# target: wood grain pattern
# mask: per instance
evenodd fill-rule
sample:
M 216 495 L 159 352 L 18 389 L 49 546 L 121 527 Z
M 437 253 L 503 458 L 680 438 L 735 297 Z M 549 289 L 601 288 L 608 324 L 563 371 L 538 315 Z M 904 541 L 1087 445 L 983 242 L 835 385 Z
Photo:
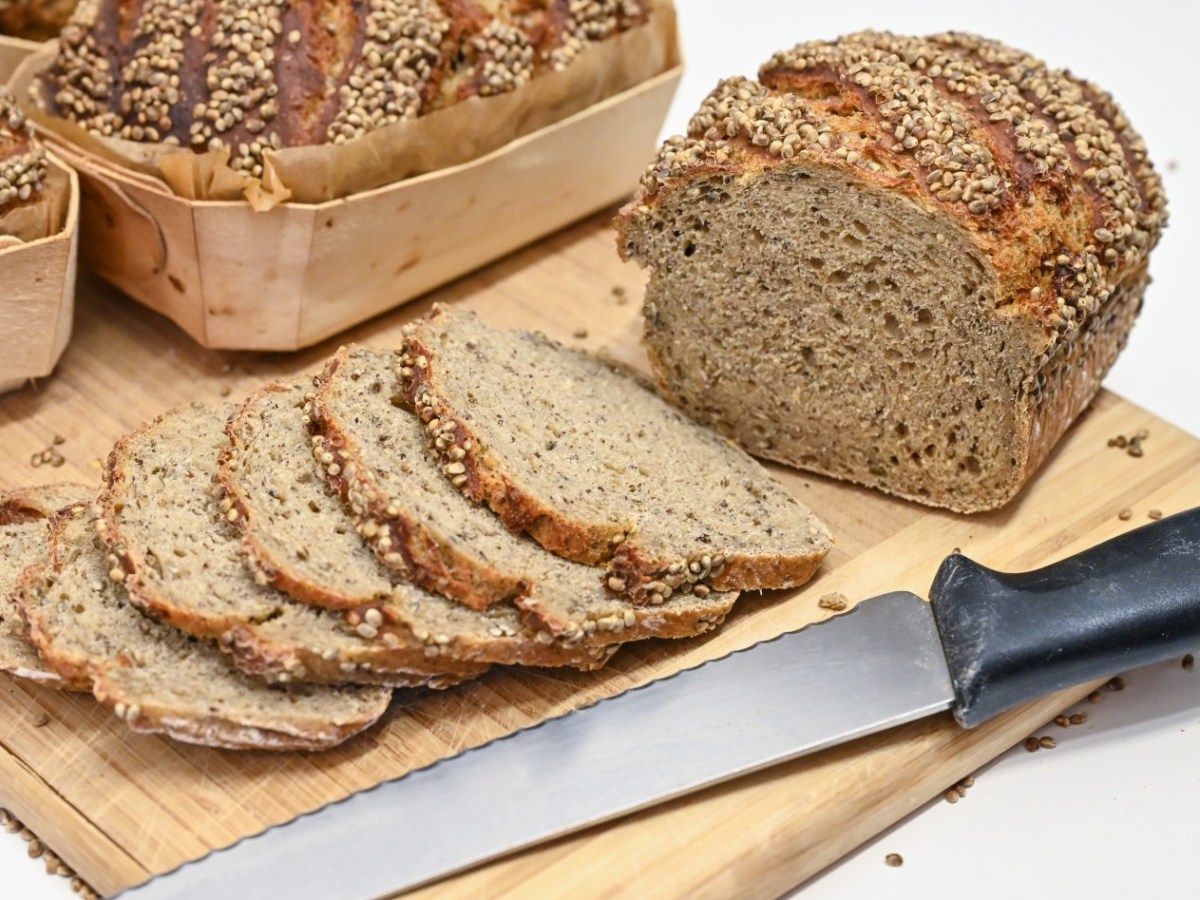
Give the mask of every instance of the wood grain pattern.
M 109 893 L 334 799 L 544 718 L 829 616 L 817 600 L 835 590 L 855 600 L 898 588 L 924 593 L 940 560 L 957 546 L 989 566 L 1024 568 L 1039 565 L 1144 522 L 1150 506 L 1170 513 L 1200 502 L 1200 442 L 1112 395 L 1103 394 L 1067 436 L 1032 486 L 1004 511 L 971 518 L 926 509 L 829 480 L 779 469 L 780 477 L 828 522 L 838 541 L 819 577 L 804 590 L 745 597 L 720 633 L 689 642 L 652 642 L 624 649 L 604 672 L 501 671 L 442 695 L 401 694 L 382 724 L 339 750 L 319 755 L 220 752 L 134 734 L 86 698 L 67 696 L 6 678 L 0 684 L 0 802 L 42 832 L 54 849 L 100 890 Z M 581 834 L 441 884 L 426 894 L 502 896 L 511 893 L 772 895 L 807 877 L 1022 738 L 1072 700 L 1077 691 L 1039 702 L 967 735 L 941 717 L 874 737 Z M 0 489 L 60 477 L 96 482 L 100 459 L 119 435 L 175 403 L 243 395 L 263 380 L 313 373 L 334 342 L 290 356 L 208 351 L 195 345 L 175 326 L 101 286 L 85 281 L 80 290 L 76 337 L 55 377 L 0 400 Z M 608 214 L 596 217 L 352 332 L 347 338 L 382 347 L 396 344 L 402 323 L 426 311 L 433 299 L 470 306 L 496 322 L 535 328 L 641 366 L 638 344 L 641 273 L 616 261 Z M 1106 446 L 1107 437 L 1145 427 L 1152 433 L 1139 460 Z M 67 465 L 50 473 L 29 468 L 29 458 L 59 434 Z M 50 714 L 50 725 L 33 728 L 35 708 Z M 1128 505 L 1136 514 L 1122 523 L 1115 514 Z

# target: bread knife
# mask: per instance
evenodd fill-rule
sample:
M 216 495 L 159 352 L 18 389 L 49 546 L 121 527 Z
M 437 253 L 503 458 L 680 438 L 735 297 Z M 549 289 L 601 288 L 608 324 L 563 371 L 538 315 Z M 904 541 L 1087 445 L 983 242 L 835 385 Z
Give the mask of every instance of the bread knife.
M 270 885 L 270 894 L 296 900 L 373 900 L 422 885 L 504 855 L 796 757 L 949 709 L 960 725 L 969 729 L 1021 703 L 1063 689 L 1200 649 L 1200 512 L 1199 508 L 1147 525 L 1044 568 L 1017 574 L 994 572 L 957 553 L 944 560 L 931 587 L 929 604 L 910 592 L 895 592 L 862 602 L 847 613 L 637 688 L 417 770 L 239 842 L 122 893 L 123 900 L 255 896 L 252 885 Z

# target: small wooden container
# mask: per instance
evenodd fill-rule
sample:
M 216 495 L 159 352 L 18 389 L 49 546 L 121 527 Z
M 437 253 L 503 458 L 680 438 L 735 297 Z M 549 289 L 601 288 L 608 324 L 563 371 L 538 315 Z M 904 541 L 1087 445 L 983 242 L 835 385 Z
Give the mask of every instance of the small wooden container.
M 61 198 L 64 208 L 56 217 L 62 225 L 56 234 L 0 249 L 0 393 L 18 388 L 31 378 L 44 377 L 52 372 L 68 343 L 73 322 L 80 201 L 80 190 L 76 173 L 51 154 L 47 161 L 47 188 Z
M 304 348 L 407 301 L 622 199 L 630 193 L 652 152 L 683 69 L 675 58 L 671 69 L 561 121 L 520 138 L 479 159 L 323 204 L 285 203 L 266 212 L 255 212 L 247 202 L 204 202 L 179 198 L 155 177 L 142 175 L 48 134 L 44 139 L 82 175 L 84 189 L 82 258 L 86 265 L 135 299 L 170 318 L 207 348 L 284 351 Z

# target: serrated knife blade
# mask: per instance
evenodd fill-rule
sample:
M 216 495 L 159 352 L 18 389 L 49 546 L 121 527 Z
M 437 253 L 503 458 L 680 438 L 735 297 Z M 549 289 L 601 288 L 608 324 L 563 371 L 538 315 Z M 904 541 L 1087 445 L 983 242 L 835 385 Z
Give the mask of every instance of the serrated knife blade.
M 376 900 L 533 845 L 814 751 L 948 709 L 967 727 L 1044 694 L 1200 648 L 1200 508 L 1141 528 L 1043 569 L 1017 574 L 996 573 L 955 553 L 943 563 L 931 589 L 931 604 L 908 592 L 895 592 L 860 603 L 850 612 L 664 678 L 439 762 L 263 832 L 120 894 L 124 900 L 281 896 L 294 900 Z

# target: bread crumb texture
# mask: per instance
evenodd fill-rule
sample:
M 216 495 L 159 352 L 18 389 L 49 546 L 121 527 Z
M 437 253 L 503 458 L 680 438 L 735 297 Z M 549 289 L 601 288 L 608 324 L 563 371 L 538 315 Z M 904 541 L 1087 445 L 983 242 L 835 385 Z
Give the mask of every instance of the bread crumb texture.
M 1126 341 L 1148 283 L 1147 260 L 1167 220 L 1163 189 L 1143 141 L 1110 96 L 1096 85 L 994 41 L 956 32 L 921 38 L 865 31 L 832 41 L 804 43 L 771 57 L 754 81 L 738 76 L 721 82 L 692 118 L 686 135 L 670 138 L 645 172 L 639 193 L 617 220 L 622 253 L 650 269 L 643 337 L 664 392 L 693 416 L 735 438 L 754 454 L 965 513 L 998 507 L 1011 499 L 1090 399 Z

